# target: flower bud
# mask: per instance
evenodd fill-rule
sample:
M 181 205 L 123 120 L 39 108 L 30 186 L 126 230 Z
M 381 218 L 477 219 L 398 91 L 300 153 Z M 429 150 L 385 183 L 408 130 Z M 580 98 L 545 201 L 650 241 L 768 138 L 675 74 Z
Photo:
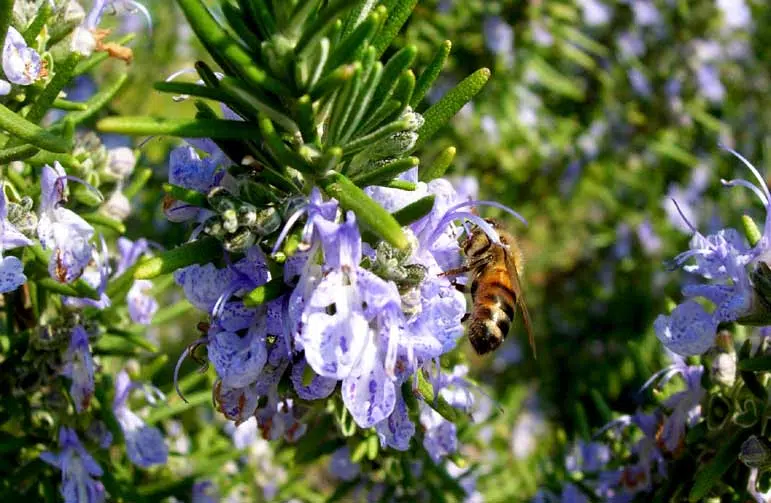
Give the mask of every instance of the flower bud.
M 768 440 L 763 438 L 752 435 L 742 445 L 738 457 L 745 465 L 751 468 L 765 468 L 771 466 L 771 445 Z
M 131 209 L 131 204 L 127 197 L 119 191 L 114 191 L 101 208 L 101 212 L 108 216 L 117 220 L 123 221 L 130 215 Z
M 136 165 L 136 158 L 132 149 L 125 147 L 117 147 L 108 151 L 107 161 L 105 167 L 105 172 L 111 176 L 120 179 L 125 179 L 132 173 Z
M 737 365 L 735 353 L 730 353 L 720 352 L 714 357 L 710 368 L 712 380 L 722 386 L 727 387 L 731 387 L 735 384 Z

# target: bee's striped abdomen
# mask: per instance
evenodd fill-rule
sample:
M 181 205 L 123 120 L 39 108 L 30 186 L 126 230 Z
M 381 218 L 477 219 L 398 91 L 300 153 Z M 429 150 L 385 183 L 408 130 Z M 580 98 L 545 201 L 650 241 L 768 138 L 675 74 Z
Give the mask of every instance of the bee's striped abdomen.
M 516 295 L 512 288 L 506 270 L 495 267 L 472 279 L 471 290 L 474 305 L 468 331 L 469 339 L 478 354 L 484 354 L 494 350 L 503 342 L 509 332 L 515 313 Z

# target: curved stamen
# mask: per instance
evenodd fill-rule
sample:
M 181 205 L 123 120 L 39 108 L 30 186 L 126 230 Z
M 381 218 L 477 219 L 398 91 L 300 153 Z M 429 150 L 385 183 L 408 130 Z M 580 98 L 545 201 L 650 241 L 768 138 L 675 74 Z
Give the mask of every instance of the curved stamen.
M 71 175 L 65 175 L 57 178 L 55 185 L 57 188 L 61 186 L 63 191 L 62 182 L 65 180 L 76 182 L 81 184 L 98 196 L 101 202 L 105 201 L 104 197 L 100 191 L 95 187 L 81 178 Z
M 679 214 L 683 220 L 689 228 L 694 234 L 700 234 L 698 230 L 693 226 L 684 214 L 676 200 L 673 198 L 671 199 L 677 210 Z
M 664 385 L 675 375 L 681 372 L 680 368 L 674 365 L 671 365 L 660 370 L 655 373 L 643 384 L 638 393 L 641 393 L 660 379 L 662 385 Z
M 139 11 L 145 18 L 147 22 L 148 35 L 152 36 L 152 19 L 151 15 L 149 11 L 145 6 L 138 2 L 134 0 L 124 0 L 126 4 L 127 4 L 135 9 L 132 13 Z
M 275 244 L 271 252 L 272 256 L 276 254 L 280 246 L 291 230 L 294 225 L 297 221 L 307 210 L 307 204 L 302 207 L 296 210 L 287 220 L 277 239 Z
M 227 302 L 237 291 L 246 286 L 244 280 L 236 280 L 229 285 L 224 292 L 220 295 L 215 304 L 212 310 L 212 318 L 215 319 L 219 318 L 222 313 Z
M 741 186 L 750 189 L 760 199 L 764 206 L 768 206 L 769 202 L 764 193 L 758 187 L 743 179 L 735 179 L 729 180 L 721 179 L 722 186 L 730 187 Z
M 527 221 L 517 212 L 509 207 L 495 201 L 485 200 L 467 200 L 469 201 L 464 201 L 453 206 L 448 209 L 445 214 L 448 214 L 464 207 L 485 206 L 495 207 L 502 210 L 520 220 L 524 225 L 528 225 Z
M 612 420 L 607 423 L 602 427 L 593 435 L 592 434 L 592 439 L 596 439 L 605 432 L 611 429 L 622 429 L 632 424 L 632 416 L 628 415 L 625 415 L 613 420 Z
M 485 220 L 479 216 L 468 212 L 460 212 L 459 211 L 446 213 L 434 230 L 427 242 L 431 245 L 452 221 L 464 219 L 469 220 L 482 229 L 491 241 L 495 244 L 501 244 L 500 237 L 493 227 Z
M 189 403 L 179 388 L 179 371 L 183 362 L 188 356 L 192 356 L 192 353 L 201 345 L 208 343 L 208 337 L 203 337 L 198 339 L 186 347 L 183 353 L 179 358 L 175 366 L 173 374 L 173 381 L 175 390 L 180 398 L 187 403 Z
M 771 193 L 768 188 L 766 184 L 765 180 L 755 167 L 744 157 L 739 153 L 733 149 L 723 145 L 719 145 L 724 149 L 728 151 L 738 158 L 746 165 L 756 178 L 759 182 L 760 189 L 762 190 L 765 196 L 765 200 L 767 201 L 766 205 L 768 205 L 768 201 L 771 201 Z

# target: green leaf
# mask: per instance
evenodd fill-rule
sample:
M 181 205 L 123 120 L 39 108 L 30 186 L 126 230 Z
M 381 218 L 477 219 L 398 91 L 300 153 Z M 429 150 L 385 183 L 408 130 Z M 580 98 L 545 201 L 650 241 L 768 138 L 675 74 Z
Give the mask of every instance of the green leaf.
M 381 29 L 371 44 L 376 50 L 376 56 L 381 56 L 392 42 L 411 14 L 418 0 L 398 0 L 389 11 L 385 24 Z
M 321 9 L 316 18 L 309 26 L 304 27 L 303 32 L 295 47 L 295 54 L 300 55 L 307 49 L 313 47 L 314 43 L 319 40 L 338 18 L 342 14 L 347 10 L 353 7 L 351 0 L 331 0 L 325 8 Z
M 280 125 L 287 131 L 292 134 L 299 133 L 299 128 L 292 118 L 291 118 L 277 108 L 264 96 L 260 96 L 258 92 L 250 89 L 238 80 L 230 77 L 225 77 L 219 81 L 221 88 L 241 105 L 249 109 L 255 117 L 262 113 Z
M 417 166 L 419 162 L 418 158 L 414 157 L 408 157 L 393 161 L 359 175 L 352 177 L 352 180 L 356 185 L 364 187 L 374 185 L 380 185 L 385 184 L 402 173 Z
M 0 150 L 0 164 L 5 164 L 14 161 L 27 159 L 35 155 L 40 150 L 33 145 L 19 145 L 21 146 L 11 147 Z
M 368 42 L 372 39 L 386 16 L 386 9 L 379 5 L 363 22 L 359 24 L 356 28 L 350 35 L 346 34 L 340 43 L 335 45 L 325 66 L 325 69 L 335 68 L 343 64 L 354 62 L 363 53 L 363 49 L 368 46 Z
M 341 88 L 344 84 L 354 76 L 357 69 L 361 66 L 357 64 L 346 64 L 337 68 L 321 79 L 317 84 L 313 86 L 309 92 L 311 98 L 314 102 L 325 96 L 334 92 Z
M 183 299 L 183 300 L 162 308 L 156 312 L 152 319 L 151 324 L 155 326 L 161 326 L 193 309 L 194 306 L 187 300 Z
M 79 102 L 70 101 L 65 99 L 57 98 L 52 102 L 52 107 L 60 110 L 69 111 L 82 111 L 87 110 L 87 106 L 85 103 Z
M 14 0 L 0 0 L 0 41 L 5 41 L 7 30 L 10 24 L 12 18 L 13 10 Z
M 239 4 L 249 23 L 257 27 L 263 40 L 268 40 L 276 31 L 276 24 L 273 15 L 264 0 L 239 0 Z
M 742 429 L 737 432 L 726 442 L 722 443 L 716 455 L 696 473 L 693 486 L 689 495 L 689 501 L 694 502 L 701 501 L 706 498 L 714 485 L 718 483 L 724 473 L 736 463 L 739 462 L 737 458 L 742 444 L 750 435 L 751 430 Z
M 248 122 L 217 119 L 167 119 L 137 116 L 125 116 L 121 117 L 108 117 L 97 122 L 96 127 L 100 132 L 114 133 L 139 136 L 144 135 L 163 135 L 194 138 L 230 139 L 251 140 L 260 136 L 260 131 L 256 124 L 252 124 Z
M 433 208 L 435 200 L 435 195 L 432 194 L 424 197 L 400 209 L 393 213 L 394 217 L 401 226 L 406 226 L 426 216 Z
M 421 163 L 419 171 L 419 181 L 427 182 L 442 177 L 453 161 L 456 153 L 456 149 L 454 146 L 450 146 L 442 151 L 432 164 Z
M 124 189 L 123 193 L 129 200 L 138 194 L 140 190 L 144 187 L 152 177 L 153 171 L 148 168 L 144 168 L 137 171 L 130 184 Z
M 228 94 L 219 89 L 214 88 L 193 83 L 183 82 L 165 81 L 154 83 L 153 87 L 157 90 L 162 92 L 193 96 L 215 100 L 226 103 L 233 100 Z
M 0 103 L 0 128 L 10 134 L 12 138 L 16 137 L 38 148 L 52 152 L 65 153 L 71 150 L 71 143 L 59 136 L 50 133 L 33 123 L 18 115 Z
M 151 279 L 164 274 L 170 273 L 184 267 L 195 264 L 204 264 L 214 260 L 223 254 L 221 242 L 211 237 L 207 237 L 193 242 L 184 244 L 176 248 L 162 253 L 155 257 L 146 259 L 138 264 L 133 276 L 136 279 Z
M 177 0 L 179 5 L 193 30 L 212 56 L 224 69 L 232 71 L 246 82 L 248 86 L 257 89 L 266 89 L 280 95 L 286 93 L 286 86 L 267 74 L 255 64 L 255 59 L 219 25 L 203 3 L 199 0 Z
M 462 418 L 462 413 L 453 407 L 443 398 L 439 395 L 435 395 L 433 386 L 426 378 L 423 371 L 417 372 L 418 380 L 418 392 L 424 398 L 425 403 L 450 422 L 457 424 Z
M 330 197 L 337 199 L 343 209 L 350 210 L 354 212 L 360 222 L 394 246 L 400 249 L 406 249 L 409 244 L 399 224 L 394 217 L 373 200 L 350 180 L 340 173 L 332 172 L 319 181 L 321 186 Z
M 253 307 L 261 305 L 277 298 L 286 290 L 282 277 L 277 277 L 258 287 L 251 291 L 243 297 L 243 302 L 246 307 Z
M 739 361 L 738 366 L 740 370 L 747 371 L 757 372 L 764 371 L 771 371 L 771 356 L 760 356 L 752 358 L 746 359 Z
M 439 75 L 450 53 L 452 45 L 449 40 L 445 40 L 441 45 L 432 59 L 417 79 L 416 86 L 410 104 L 414 109 L 420 103 Z
M 162 186 L 164 192 L 177 201 L 182 201 L 195 206 L 203 208 L 208 206 L 208 201 L 206 195 L 194 190 L 185 188 L 180 186 L 168 183 L 164 183 Z
M 82 214 L 83 219 L 89 223 L 103 227 L 112 230 L 121 235 L 125 234 L 126 230 L 125 225 L 120 221 L 97 212 L 92 212 L 90 213 Z
M 265 140 L 268 148 L 276 161 L 282 166 L 288 166 L 302 172 L 307 172 L 311 171 L 310 165 L 295 151 L 290 149 L 284 142 L 275 129 L 270 119 L 264 116 L 260 116 L 258 120 L 261 133 L 261 137 Z
M 391 96 L 403 72 L 407 70 L 414 61 L 417 54 L 417 48 L 413 45 L 408 45 L 400 50 L 389 59 L 383 69 L 381 80 L 372 102 L 378 105 Z
M 74 124 L 79 124 L 88 120 L 109 103 L 127 82 L 128 75 L 123 73 L 112 82 L 106 86 L 99 92 L 90 98 L 86 103 L 87 107 L 85 111 L 69 113 L 64 120 L 69 120 Z
M 490 71 L 486 68 L 482 68 L 466 78 L 462 82 L 426 111 L 423 115 L 425 121 L 422 127 L 418 130 L 419 138 L 415 148 L 418 149 L 442 127 L 467 103 L 482 89 L 487 82 L 490 76 Z
M 392 122 L 370 133 L 360 137 L 342 146 L 343 154 L 347 158 L 373 145 L 377 142 L 395 133 L 408 130 L 410 126 L 409 122 L 405 120 L 401 120 Z
M 325 142 L 329 145 L 336 145 L 340 139 L 340 134 L 347 121 L 362 85 L 362 76 L 363 68 L 359 61 L 354 64 L 354 72 L 352 78 L 346 82 L 336 96 L 327 124 L 328 124 Z
M 210 390 L 206 390 L 187 396 L 185 402 L 181 399 L 170 405 L 163 405 L 151 410 L 146 419 L 147 423 L 152 425 L 164 419 L 180 414 L 185 411 L 210 402 L 212 394 Z
M 29 111 L 26 115 L 26 119 L 34 123 L 38 123 L 50 108 L 66 85 L 71 81 L 72 75 L 77 64 L 83 57 L 76 53 L 71 53 L 65 60 L 57 64 L 55 68 L 56 72 L 53 77 L 45 88 L 35 100 L 31 106 Z
M 583 101 L 585 97 L 585 91 L 581 85 L 581 81 L 575 80 L 565 76 L 540 57 L 534 57 L 529 60 L 529 68 L 536 76 L 538 82 L 548 89 L 555 93 L 575 101 Z

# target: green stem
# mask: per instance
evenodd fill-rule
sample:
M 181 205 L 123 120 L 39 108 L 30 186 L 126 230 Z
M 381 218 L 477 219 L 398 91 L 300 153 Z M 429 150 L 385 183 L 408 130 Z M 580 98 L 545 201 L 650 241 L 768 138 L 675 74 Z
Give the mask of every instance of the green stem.
M 167 119 L 147 117 L 137 117 L 125 116 L 123 117 L 108 117 L 97 122 L 96 129 L 103 132 L 140 136 L 145 135 L 162 135 L 193 138 L 231 139 L 248 140 L 260 137 L 259 127 L 255 124 L 239 121 L 234 121 L 219 119 Z
M 51 134 L 33 123 L 18 115 L 3 105 L 0 105 L 0 128 L 10 133 L 12 138 L 17 137 L 36 147 L 53 152 L 64 153 L 71 151 L 71 144 L 64 139 L 56 135 Z

